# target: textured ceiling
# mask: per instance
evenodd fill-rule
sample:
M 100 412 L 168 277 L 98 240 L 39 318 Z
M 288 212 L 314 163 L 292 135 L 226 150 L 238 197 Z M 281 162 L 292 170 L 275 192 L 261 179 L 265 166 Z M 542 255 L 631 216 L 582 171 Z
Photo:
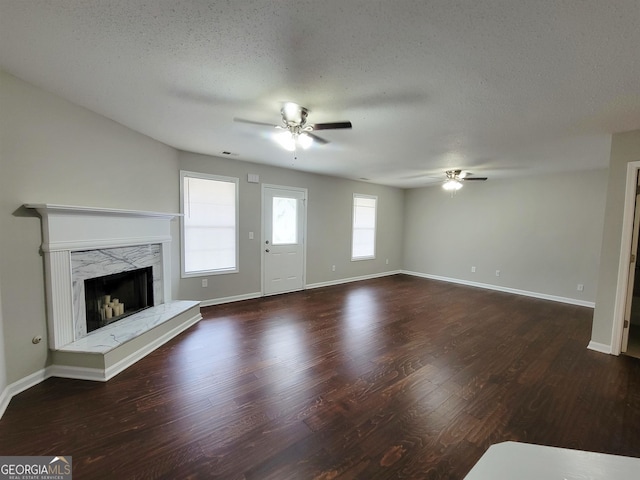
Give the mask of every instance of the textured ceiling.
M 460 168 L 497 178 L 541 172 L 573 171 L 607 166 L 611 133 L 640 129 L 640 0 L 438 0 L 207 1 L 111 0 L 0 0 L 0 67 L 14 75 L 178 149 L 220 156 L 223 151 L 233 152 L 233 158 L 397 186 L 414 187 L 437 182 L 447 168 Z M 272 142 L 269 127 L 233 123 L 234 116 L 276 124 L 284 101 L 295 101 L 309 108 L 310 123 L 351 120 L 354 129 L 319 132 L 332 143 L 291 154 Z

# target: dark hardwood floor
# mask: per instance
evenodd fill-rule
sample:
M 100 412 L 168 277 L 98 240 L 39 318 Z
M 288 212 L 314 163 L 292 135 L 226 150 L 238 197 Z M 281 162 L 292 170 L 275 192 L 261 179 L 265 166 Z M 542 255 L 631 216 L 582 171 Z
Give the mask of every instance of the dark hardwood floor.
M 640 457 L 640 359 L 604 355 L 587 350 L 591 329 L 591 309 L 400 275 L 373 280 L 205 308 L 204 320 L 107 383 L 52 378 L 13 398 L 0 423 L 0 455 L 72 455 L 74 478 L 360 479 L 462 479 L 491 444 L 510 440 Z

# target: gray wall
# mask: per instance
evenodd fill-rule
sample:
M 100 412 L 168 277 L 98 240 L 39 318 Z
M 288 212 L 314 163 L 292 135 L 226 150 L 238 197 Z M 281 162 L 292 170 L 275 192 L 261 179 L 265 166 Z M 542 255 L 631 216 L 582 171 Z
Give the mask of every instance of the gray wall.
M 613 135 L 610 159 L 604 228 L 600 261 L 599 282 L 592 331 L 592 341 L 606 345 L 611 345 L 613 340 L 611 336 L 613 327 L 616 292 L 618 285 L 618 270 L 621 252 L 621 248 L 627 166 L 629 162 L 640 161 L 640 130 Z
M 245 162 L 190 153 L 180 152 L 180 169 L 240 178 L 240 264 L 238 273 L 213 276 L 208 277 L 208 288 L 201 287 L 201 277 L 183 279 L 180 283 L 179 295 L 181 299 L 209 300 L 261 292 L 261 185 L 247 183 L 247 173 L 259 174 L 261 183 L 304 188 L 308 188 L 307 227 L 307 262 L 306 281 L 308 285 L 382 273 L 401 269 L 403 224 L 404 193 L 402 189 L 393 188 Z M 355 262 L 351 261 L 351 228 L 353 193 L 378 195 L 376 259 Z M 249 240 L 249 232 L 254 232 L 254 240 Z M 331 265 L 336 265 L 336 272 L 331 271 Z
M 607 170 L 581 172 L 468 183 L 452 197 L 438 186 L 406 191 L 404 250 L 404 269 L 416 272 L 577 300 L 581 302 L 595 302 L 596 287 L 607 180 Z M 584 292 L 577 292 L 577 284 L 584 284 Z M 495 270 L 501 270 L 500 277 L 496 277 Z M 476 273 L 471 272 L 471 266 L 476 266 Z
M 0 293 L 0 399 L 8 383 L 7 380 L 7 374 L 5 356 L 4 338 L 3 327 L 2 307 L 2 303 L 1 292 Z M 0 405 L 0 417 L 2 413 L 1 404 Z
M 36 335 L 46 336 L 46 327 L 43 259 L 38 251 L 42 240 L 40 218 L 21 208 L 24 203 L 51 203 L 172 212 L 178 211 L 178 156 L 175 150 L 103 117 L 30 85 L 0 71 L 0 290 L 2 294 L 2 315 L 4 330 L 7 383 L 12 383 L 45 367 L 48 361 L 47 341 L 34 345 L 30 340 Z

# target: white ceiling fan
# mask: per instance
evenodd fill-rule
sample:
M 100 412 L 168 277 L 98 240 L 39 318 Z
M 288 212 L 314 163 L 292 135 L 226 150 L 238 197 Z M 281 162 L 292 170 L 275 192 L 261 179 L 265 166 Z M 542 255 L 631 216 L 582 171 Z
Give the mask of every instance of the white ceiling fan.
M 458 169 L 456 170 L 449 170 L 445 171 L 446 179 L 442 186 L 445 190 L 449 191 L 454 192 L 458 190 L 463 187 L 463 182 L 468 181 L 486 181 L 489 177 L 478 177 L 472 176 L 473 174 L 469 172 Z
M 274 139 L 285 149 L 291 151 L 295 151 L 298 146 L 304 149 L 308 148 L 315 142 L 322 145 L 330 142 L 312 132 L 319 130 L 340 129 L 349 129 L 353 127 L 350 121 L 311 124 L 307 124 L 308 109 L 292 102 L 286 102 L 281 110 L 282 121 L 282 125 L 277 125 L 239 118 L 234 118 L 235 123 L 236 122 L 273 127 L 280 130 L 274 134 Z

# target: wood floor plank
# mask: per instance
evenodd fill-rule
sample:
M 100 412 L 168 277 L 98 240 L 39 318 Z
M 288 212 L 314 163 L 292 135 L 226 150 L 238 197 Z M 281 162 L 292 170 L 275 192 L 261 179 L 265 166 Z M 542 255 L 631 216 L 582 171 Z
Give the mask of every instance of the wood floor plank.
M 402 275 L 203 308 L 203 320 L 106 383 L 52 378 L 14 397 L 0 422 L 0 455 L 72 455 L 75 478 L 310 479 L 461 479 L 492 443 L 517 441 L 640 457 L 640 360 L 606 355 L 587 350 L 593 313 L 591 309 Z

